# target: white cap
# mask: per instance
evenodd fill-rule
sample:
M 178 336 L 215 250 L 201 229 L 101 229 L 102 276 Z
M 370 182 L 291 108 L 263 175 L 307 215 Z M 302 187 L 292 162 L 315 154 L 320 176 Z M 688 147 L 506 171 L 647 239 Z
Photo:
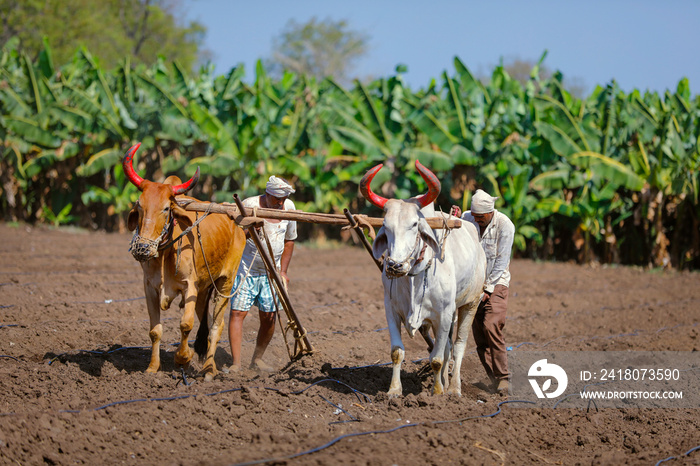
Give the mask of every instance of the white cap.
M 270 176 L 268 181 L 266 184 L 266 193 L 278 198 L 284 198 L 295 192 L 295 191 L 290 184 L 284 181 L 284 180 L 273 175 L 274 176 Z
M 489 213 L 494 211 L 495 202 L 499 197 L 493 197 L 488 194 L 484 191 L 480 189 L 478 189 L 472 198 L 471 205 L 471 213 L 480 214 L 484 214 Z

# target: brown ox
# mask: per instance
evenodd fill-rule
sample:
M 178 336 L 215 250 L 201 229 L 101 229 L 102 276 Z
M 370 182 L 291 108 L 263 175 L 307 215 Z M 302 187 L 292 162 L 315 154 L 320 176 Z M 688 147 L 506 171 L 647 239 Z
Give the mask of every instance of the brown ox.
M 150 338 L 152 342 L 151 360 L 146 372 L 157 372 L 160 366 L 160 343 L 162 335 L 161 310 L 167 310 L 176 296 L 181 295 L 180 307 L 185 309 L 180 320 L 181 342 L 174 359 L 176 364 L 185 366 L 190 362 L 194 352 L 188 345 L 188 337 L 194 326 L 194 315 L 198 316 L 200 323 L 194 347 L 200 359 L 204 361 L 202 370 L 206 380 L 212 380 L 217 371 L 214 356 L 223 327 L 227 299 L 223 296 L 230 293 L 245 244 L 245 233 L 227 215 L 211 214 L 196 224 L 203 215 L 186 211 L 176 203 L 176 198 L 194 187 L 199 178 L 199 168 L 191 179 L 183 184 L 178 177 L 168 177 L 163 184 L 140 178 L 133 168 L 133 156 L 141 144 L 129 148 L 121 163 L 128 178 L 142 193 L 128 217 L 128 229 L 136 231 L 131 244 L 131 252 L 142 265 L 145 291 L 150 320 Z M 208 324 L 208 305 L 211 293 L 215 293 L 213 317 Z M 181 234 L 193 225 L 195 226 L 180 238 Z

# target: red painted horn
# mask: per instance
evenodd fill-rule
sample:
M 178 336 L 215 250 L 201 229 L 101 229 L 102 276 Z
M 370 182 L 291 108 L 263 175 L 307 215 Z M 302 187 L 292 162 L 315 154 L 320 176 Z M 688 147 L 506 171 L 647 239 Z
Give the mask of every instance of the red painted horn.
M 380 164 L 369 170 L 366 174 L 365 174 L 360 182 L 360 190 L 363 196 L 371 203 L 379 208 L 383 209 L 388 199 L 387 199 L 376 194 L 371 191 L 371 182 L 377 173 L 383 166 L 383 164 Z
M 140 147 L 141 143 L 138 143 L 130 148 L 126 153 L 123 159 L 122 164 L 124 172 L 131 183 L 132 182 L 137 188 L 141 189 L 141 184 L 143 183 L 144 179 L 139 176 L 136 172 L 133 167 L 133 157 L 135 153 Z
M 200 175 L 200 170 L 198 166 L 196 171 L 192 178 L 186 182 L 179 185 L 172 186 L 172 190 L 175 195 L 181 194 L 185 193 L 194 187 L 197 183 Z
M 426 182 L 428 186 L 428 192 L 416 198 L 422 208 L 434 202 L 441 190 L 441 184 L 435 174 L 425 167 L 417 160 L 415 163 L 416 168 L 422 177 Z

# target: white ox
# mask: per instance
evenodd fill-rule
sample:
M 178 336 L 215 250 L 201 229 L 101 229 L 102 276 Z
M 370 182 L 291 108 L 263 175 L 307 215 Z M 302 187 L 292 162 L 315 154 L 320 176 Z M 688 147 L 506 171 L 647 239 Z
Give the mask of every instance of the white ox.
M 454 358 L 453 375 L 447 392 L 461 395 L 460 369 L 471 325 L 483 292 L 486 266 L 485 254 L 480 244 L 475 226 L 469 222 L 463 222 L 461 228 L 432 230 L 425 218 L 437 216 L 432 203 L 440 191 L 440 182 L 433 173 L 416 161 L 416 168 L 429 186 L 428 193 L 407 200 L 387 199 L 372 192 L 370 186 L 372 179 L 381 168 L 381 164 L 368 171 L 360 183 L 361 192 L 368 201 L 385 211 L 384 221 L 373 244 L 373 256 L 378 259 L 385 255 L 383 278 L 385 310 L 391 340 L 392 378 L 388 394 L 393 397 L 402 395 L 400 372 L 405 353 L 401 335 L 401 323 L 412 338 L 418 330 L 428 333 L 424 325 L 431 327 L 435 336 L 435 343 L 430 354 L 430 363 L 434 373 L 433 394 L 442 394 L 447 384 L 453 322 L 457 316 L 457 334 L 453 352 Z M 450 216 L 440 212 L 446 219 Z

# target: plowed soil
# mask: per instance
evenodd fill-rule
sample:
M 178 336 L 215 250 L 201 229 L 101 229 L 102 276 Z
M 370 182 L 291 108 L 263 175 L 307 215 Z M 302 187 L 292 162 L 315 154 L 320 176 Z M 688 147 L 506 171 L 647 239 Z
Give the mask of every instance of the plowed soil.
M 667 464 L 700 464 L 700 450 L 684 454 L 700 444 L 700 409 L 635 409 L 517 408 L 504 402 L 509 398 L 484 390 L 485 374 L 470 343 L 462 366 L 463 396 L 430 396 L 432 376 L 427 366 L 425 342 L 405 336 L 406 358 L 402 372 L 404 397 L 390 399 L 386 394 L 392 372 L 379 271 L 362 247 L 320 249 L 298 244 L 290 269 L 292 300 L 316 353 L 290 363 L 281 332 L 277 332 L 264 359 L 277 370 L 266 375 L 246 369 L 237 373 L 221 372 L 210 384 L 197 375 L 197 360 L 183 373 L 172 361 L 179 335 L 179 300 L 165 313 L 161 372 L 144 374 L 149 361 L 148 321 L 140 266 L 127 251 L 130 235 L 0 225 L 0 464 L 144 464 L 221 465 L 260 461 L 281 464 L 437 464 L 651 464 L 675 456 Z M 700 315 L 700 274 L 663 272 L 621 267 L 597 267 L 513 260 L 506 338 L 516 352 L 546 348 L 554 351 L 646 350 L 697 351 Z M 246 318 L 244 360 L 250 359 L 258 324 L 257 311 Z M 225 332 L 216 355 L 219 368 L 232 363 Z

